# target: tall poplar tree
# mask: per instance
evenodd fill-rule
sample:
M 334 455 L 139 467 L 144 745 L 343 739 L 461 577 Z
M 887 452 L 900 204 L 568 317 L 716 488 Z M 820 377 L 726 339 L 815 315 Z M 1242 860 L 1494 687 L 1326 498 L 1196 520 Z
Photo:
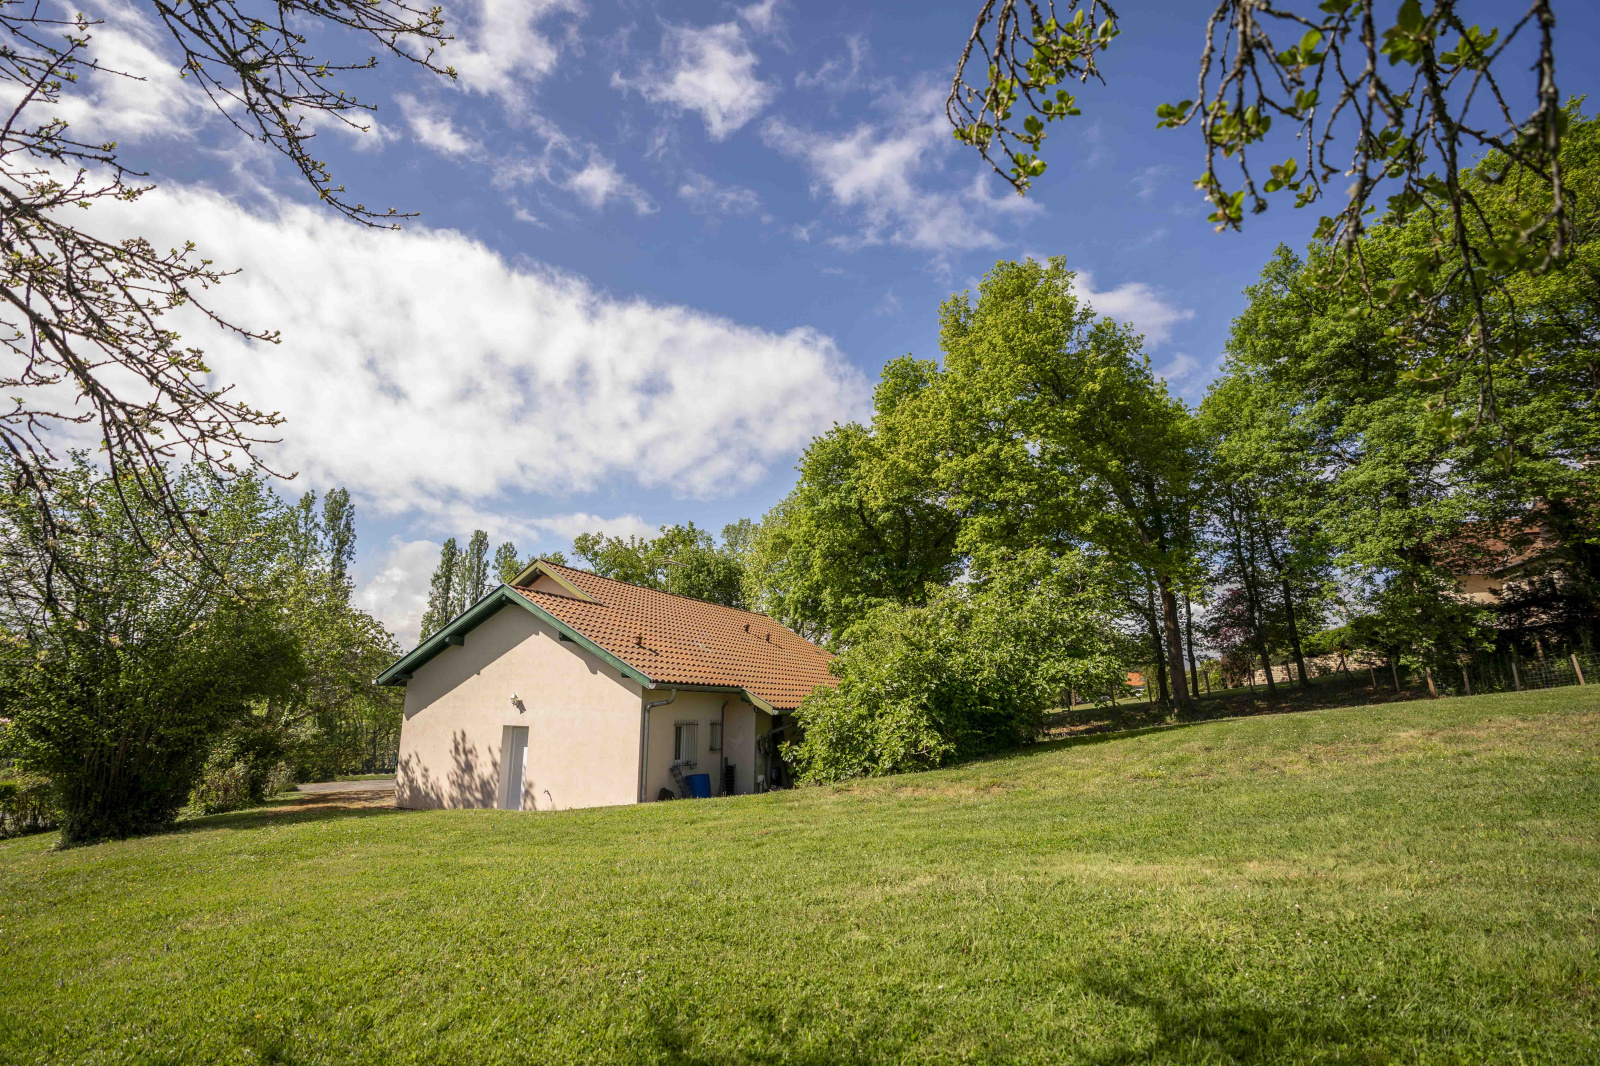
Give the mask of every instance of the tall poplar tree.
M 488 591 L 489 570 L 487 533 L 480 529 L 473 531 L 466 548 L 459 556 L 459 571 L 453 591 L 453 602 L 457 613 L 472 605 Z
M 455 589 L 460 553 L 454 537 L 445 540 L 441 548 L 440 558 L 431 580 L 428 605 L 422 621 L 421 634 L 424 638 L 439 630 L 459 612 L 455 608 L 456 598 Z

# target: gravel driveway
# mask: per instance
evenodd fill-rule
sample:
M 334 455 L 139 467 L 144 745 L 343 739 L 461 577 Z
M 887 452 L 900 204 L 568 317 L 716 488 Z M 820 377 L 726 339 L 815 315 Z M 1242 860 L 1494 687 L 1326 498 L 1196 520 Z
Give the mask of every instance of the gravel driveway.
M 297 791 L 309 793 L 378 791 L 393 790 L 397 784 L 394 778 L 377 780 L 339 781 L 311 783 L 302 783 L 297 786 Z

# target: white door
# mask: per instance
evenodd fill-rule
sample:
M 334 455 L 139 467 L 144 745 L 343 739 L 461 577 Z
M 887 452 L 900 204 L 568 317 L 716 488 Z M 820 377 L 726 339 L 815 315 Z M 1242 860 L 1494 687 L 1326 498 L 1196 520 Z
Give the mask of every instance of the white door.
M 502 773 L 501 808 L 512 810 L 522 809 L 524 771 L 528 734 L 528 727 L 504 726 L 502 750 L 504 759 Z

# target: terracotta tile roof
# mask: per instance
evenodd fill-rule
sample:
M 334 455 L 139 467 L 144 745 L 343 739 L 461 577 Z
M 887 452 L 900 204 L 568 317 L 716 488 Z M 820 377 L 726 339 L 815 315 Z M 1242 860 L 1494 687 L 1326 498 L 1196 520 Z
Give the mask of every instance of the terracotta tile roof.
M 599 602 L 594 603 L 535 587 L 518 587 L 517 592 L 657 683 L 740 687 L 780 710 L 791 710 L 818 685 L 836 686 L 839 681 L 827 672 L 832 655 L 766 616 L 601 577 L 590 572 L 545 562 L 542 566 Z

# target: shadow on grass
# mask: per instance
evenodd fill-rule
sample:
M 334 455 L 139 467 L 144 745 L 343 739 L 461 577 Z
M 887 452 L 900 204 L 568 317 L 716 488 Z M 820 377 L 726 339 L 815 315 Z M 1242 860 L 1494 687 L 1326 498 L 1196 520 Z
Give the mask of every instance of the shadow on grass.
M 1080 974 L 1082 988 L 1140 1013 L 1154 1031 L 1151 1039 L 1140 1039 L 1138 1046 L 1113 1049 L 1081 1061 L 1108 1065 L 1154 1061 L 1266 1063 L 1327 1057 L 1333 1060 L 1383 1064 L 1391 1059 L 1382 1039 L 1395 1020 L 1378 1012 L 1345 1012 L 1342 1018 L 1311 1014 L 1300 1008 L 1277 1008 L 1267 1004 L 1219 1000 L 1215 991 L 1170 973 L 1137 974 L 1091 971 Z
M 847 1043 L 835 1038 L 821 1045 L 802 1049 L 795 1046 L 795 1034 L 803 1028 L 804 1019 L 795 1017 L 793 1006 L 767 1005 L 743 1010 L 733 1027 L 742 1031 L 739 1046 L 728 1046 L 726 1039 L 730 1019 L 723 1018 L 717 1027 L 719 1044 L 709 1045 L 696 1028 L 698 1011 L 680 1011 L 676 1019 L 657 1006 L 648 1007 L 645 1022 L 651 1052 L 647 1060 L 677 1066 L 761 1066 L 781 1063 L 802 1066 L 829 1066 L 833 1064 L 894 1062 L 901 1058 L 899 1046 L 883 1046 L 881 1019 L 869 1025 L 858 1024 L 855 1037 Z
M 1335 677 L 1314 679 L 1308 688 L 1280 683 L 1275 694 L 1269 694 L 1264 687 L 1253 692 L 1248 689 L 1197 697 L 1194 713 L 1180 720 L 1164 708 L 1146 703 L 1083 706 L 1049 715 L 1041 741 L 1054 743 L 1097 735 L 1132 736 L 1144 732 L 1211 721 L 1329 709 L 1350 708 L 1423 699 L 1428 697 L 1426 690 L 1405 689 L 1397 693 L 1391 688 L 1375 688 L 1358 676 L 1353 679 Z
M 266 805 L 232 812 L 192 817 L 179 822 L 174 828 L 174 832 L 189 832 L 216 829 L 248 829 L 323 821 L 349 817 L 365 818 L 405 813 L 394 805 L 393 791 L 370 791 L 308 793 L 289 793 L 269 800 Z

